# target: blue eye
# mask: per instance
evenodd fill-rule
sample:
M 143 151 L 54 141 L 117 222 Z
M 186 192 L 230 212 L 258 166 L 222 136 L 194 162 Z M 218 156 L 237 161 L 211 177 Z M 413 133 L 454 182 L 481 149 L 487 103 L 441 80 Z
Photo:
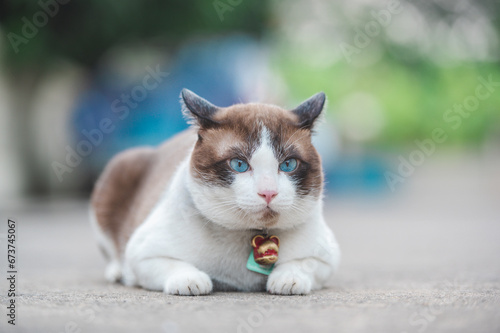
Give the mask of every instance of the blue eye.
M 279 167 L 281 171 L 286 172 L 291 172 L 295 170 L 297 166 L 297 160 L 293 158 L 291 158 L 281 163 Z
M 230 164 L 231 168 L 237 172 L 241 173 L 246 172 L 249 168 L 249 167 L 248 163 L 242 160 L 238 159 L 235 158 L 230 161 Z

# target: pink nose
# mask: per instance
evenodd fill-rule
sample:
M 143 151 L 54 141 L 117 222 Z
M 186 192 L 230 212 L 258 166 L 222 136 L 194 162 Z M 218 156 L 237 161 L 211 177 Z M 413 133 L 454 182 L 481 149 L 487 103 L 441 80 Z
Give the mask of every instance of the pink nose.
M 260 192 L 259 191 L 258 195 L 265 199 L 266 203 L 268 204 L 276 197 L 278 193 L 275 191 L 266 191 L 268 190 Z

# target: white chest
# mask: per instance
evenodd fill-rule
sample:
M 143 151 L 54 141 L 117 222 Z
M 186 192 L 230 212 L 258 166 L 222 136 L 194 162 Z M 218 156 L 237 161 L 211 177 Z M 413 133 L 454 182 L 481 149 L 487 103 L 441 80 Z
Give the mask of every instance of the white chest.
M 254 252 L 250 244 L 252 237 L 257 233 L 252 231 L 244 232 L 237 232 L 225 230 L 218 230 L 215 228 L 205 227 L 206 230 L 198 230 L 201 241 L 196 244 L 196 251 L 186 251 L 186 256 L 181 259 L 191 263 L 199 269 L 205 272 L 214 280 L 222 285 L 246 291 L 254 291 L 265 290 L 265 286 L 267 279 L 267 275 L 256 273 L 247 269 L 246 265 L 249 255 Z

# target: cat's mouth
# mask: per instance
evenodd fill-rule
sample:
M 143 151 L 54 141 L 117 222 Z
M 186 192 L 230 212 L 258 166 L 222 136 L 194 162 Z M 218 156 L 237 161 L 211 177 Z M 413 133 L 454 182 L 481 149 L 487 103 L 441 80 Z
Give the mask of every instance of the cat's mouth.
M 276 223 L 278 218 L 279 214 L 278 212 L 272 209 L 268 206 L 267 206 L 260 212 L 261 216 L 260 219 L 263 220 L 266 224 L 267 225 L 271 225 Z

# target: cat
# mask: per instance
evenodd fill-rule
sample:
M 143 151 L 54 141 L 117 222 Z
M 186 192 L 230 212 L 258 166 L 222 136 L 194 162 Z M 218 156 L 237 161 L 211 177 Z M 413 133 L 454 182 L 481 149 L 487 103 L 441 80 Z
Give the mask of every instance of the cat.
M 100 248 L 108 260 L 105 275 L 107 280 L 177 295 L 205 295 L 215 290 L 264 291 L 274 294 L 307 294 L 322 287 L 336 269 L 340 259 L 339 247 L 332 232 L 326 224 L 322 214 L 324 181 L 320 157 L 310 141 L 314 125 L 323 109 L 326 97 L 324 93 L 318 93 L 291 111 L 272 105 L 252 103 L 218 107 L 184 88 L 181 93 L 182 110 L 191 127 L 156 148 L 134 148 L 120 153 L 111 160 L 96 183 L 91 198 L 91 218 Z M 258 234 L 279 236 L 279 257 L 269 276 L 246 269 L 246 262 L 252 250 L 251 238 Z

